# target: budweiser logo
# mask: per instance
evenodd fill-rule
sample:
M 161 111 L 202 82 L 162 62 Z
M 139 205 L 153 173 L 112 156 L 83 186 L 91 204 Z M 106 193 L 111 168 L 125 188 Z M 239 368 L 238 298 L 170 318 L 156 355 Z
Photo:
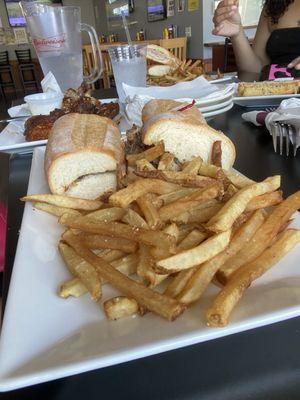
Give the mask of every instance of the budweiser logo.
M 47 37 L 37 37 L 33 38 L 33 43 L 37 49 L 37 50 L 41 52 L 50 51 L 55 51 L 63 47 L 63 46 L 66 41 L 66 33 L 63 33 L 58 35 Z

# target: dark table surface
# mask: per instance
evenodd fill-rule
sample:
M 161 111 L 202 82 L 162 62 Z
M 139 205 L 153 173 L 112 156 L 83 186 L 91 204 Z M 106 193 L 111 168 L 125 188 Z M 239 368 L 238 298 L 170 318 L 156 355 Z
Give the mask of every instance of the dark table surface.
M 134 361 L 7 393 L 0 394 L 0 399 L 57 400 L 91 398 L 116 399 L 168 399 L 239 400 L 244 399 L 279 400 L 300 399 L 300 317 L 280 323 L 211 341 Z M 209 122 L 212 126 L 225 132 L 235 143 L 237 154 L 235 167 L 243 173 L 256 180 L 261 180 L 267 176 L 280 173 L 283 178 L 283 187 L 286 195 L 300 188 L 300 153 L 297 158 L 279 156 L 273 152 L 271 138 L 264 128 L 257 128 L 241 121 L 241 113 L 246 110 L 235 106 L 231 111 L 216 117 Z M 4 281 L 4 302 L 12 268 L 18 231 L 21 221 L 23 206 L 18 200 L 20 196 L 26 193 L 31 161 L 31 155 L 14 155 L 10 161 L 8 238 L 7 243 L 7 260 Z

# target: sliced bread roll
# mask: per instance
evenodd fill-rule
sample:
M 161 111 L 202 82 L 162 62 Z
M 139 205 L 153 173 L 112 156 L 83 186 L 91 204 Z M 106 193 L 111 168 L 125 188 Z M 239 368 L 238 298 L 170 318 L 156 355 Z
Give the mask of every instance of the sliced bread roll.
M 163 140 L 166 151 L 172 153 L 182 162 L 188 161 L 195 157 L 200 156 L 206 162 L 210 162 L 213 143 L 216 141 L 221 141 L 222 155 L 222 167 L 226 169 L 230 169 L 234 163 L 236 154 L 234 146 L 230 139 L 221 132 L 215 130 L 199 119 L 196 114 L 185 111 L 169 111 L 159 114 L 153 115 L 149 110 L 149 103 L 144 107 L 148 106 L 148 110 L 143 110 L 144 124 L 142 132 L 142 136 L 144 144 L 149 145 L 153 145 Z M 157 103 L 153 103 L 152 110 L 156 109 Z M 151 102 L 157 102 L 156 99 Z
M 184 108 L 184 107 L 188 106 L 184 111 L 180 111 L 181 118 L 185 119 L 185 118 L 194 120 L 197 122 L 206 123 L 205 119 L 200 111 L 196 106 L 189 106 L 188 102 L 180 102 L 175 100 L 169 99 L 168 100 L 164 99 L 157 99 L 149 101 L 143 108 L 142 113 L 142 120 L 144 124 L 148 120 L 156 116 L 161 117 L 161 114 L 165 113 L 174 112 L 174 115 L 178 114 L 177 111 Z
M 160 64 L 169 65 L 173 67 L 177 67 L 179 66 L 181 61 L 171 53 L 171 52 L 164 48 L 160 46 L 152 44 L 148 44 L 146 50 L 146 55 L 147 59 L 151 60 Z
M 161 77 L 166 75 L 172 72 L 172 67 L 168 65 L 153 65 L 148 68 L 148 75 L 154 77 Z
M 46 150 L 45 159 L 45 170 L 51 192 L 57 194 L 65 194 L 76 197 L 94 199 L 107 192 L 116 188 L 116 171 L 124 161 L 124 149 L 121 140 L 121 135 L 118 126 L 111 120 L 107 118 L 95 115 L 79 114 L 68 114 L 58 119 L 53 126 Z

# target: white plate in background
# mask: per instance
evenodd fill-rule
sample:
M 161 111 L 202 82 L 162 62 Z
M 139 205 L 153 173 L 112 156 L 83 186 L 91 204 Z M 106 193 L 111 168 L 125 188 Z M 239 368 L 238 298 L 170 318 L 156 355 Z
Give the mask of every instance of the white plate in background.
M 14 153 L 22 152 L 27 152 L 33 151 L 34 148 L 38 146 L 44 146 L 47 142 L 47 140 L 31 141 L 26 141 L 25 137 L 24 135 L 24 139 L 22 142 L 11 144 L 6 144 L 8 145 L 2 144 L 0 146 L 0 151 L 5 152 Z M 105 104 L 108 103 L 112 102 L 116 102 L 117 100 L 116 98 L 112 98 L 110 99 L 100 99 L 101 103 Z M 120 129 L 125 130 L 121 126 Z M 1 132 L 0 130 L 0 134 L 1 136 Z
M 233 98 L 231 94 L 225 101 L 221 102 L 211 105 L 204 107 L 196 107 L 203 113 L 205 113 L 219 109 L 227 107 L 229 104 L 233 104 Z
M 223 107 L 219 109 L 208 112 L 203 113 L 204 118 L 210 118 L 217 115 L 222 114 L 230 110 L 234 105 L 233 101 L 232 101 L 225 107 Z
M 57 296 L 57 287 L 70 276 L 59 255 L 57 248 L 57 243 L 63 230 L 58 224 L 55 217 L 34 209 L 31 203 L 26 203 L 3 322 L 0 343 L 0 391 L 6 391 L 132 360 L 202 342 L 280 321 L 300 315 L 300 271 L 299 267 L 300 245 L 291 252 L 247 290 L 240 303 L 233 313 L 230 324 L 224 328 L 211 328 L 206 326 L 205 312 L 219 288 L 211 285 L 200 302 L 188 310 L 174 322 L 168 322 L 153 314 L 147 314 L 143 317 L 130 317 L 113 322 L 106 320 L 99 304 L 93 303 L 87 295 L 77 299 L 62 299 Z M 44 148 L 39 147 L 34 150 L 28 193 L 44 193 L 48 190 L 43 171 Z M 103 299 L 110 297 L 116 293 L 105 284 Z M 300 227 L 300 216 L 296 213 L 293 225 Z
M 279 106 L 282 101 L 286 99 L 296 97 L 294 98 L 299 98 L 300 94 L 289 94 L 285 95 L 281 95 L 263 96 L 249 96 L 247 97 L 237 96 L 233 98 L 234 103 L 238 105 L 251 108 L 275 106 Z

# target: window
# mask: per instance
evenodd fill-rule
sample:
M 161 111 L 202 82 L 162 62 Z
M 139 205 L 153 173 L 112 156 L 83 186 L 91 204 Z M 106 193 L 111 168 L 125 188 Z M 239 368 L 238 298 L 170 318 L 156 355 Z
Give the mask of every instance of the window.
M 239 3 L 239 8 L 242 19 L 242 23 L 244 27 L 254 27 L 258 25 L 259 18 L 262 10 L 262 0 L 240 0 Z M 214 0 L 214 10 L 220 2 L 220 0 Z

